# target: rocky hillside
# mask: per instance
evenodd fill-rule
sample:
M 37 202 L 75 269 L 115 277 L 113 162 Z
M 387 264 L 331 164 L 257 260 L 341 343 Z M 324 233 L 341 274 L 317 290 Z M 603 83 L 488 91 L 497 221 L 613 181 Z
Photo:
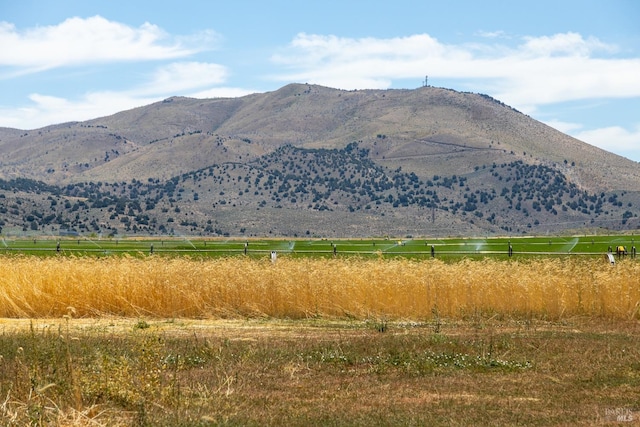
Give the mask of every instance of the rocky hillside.
M 320 236 L 529 234 L 606 229 L 636 229 L 640 200 L 640 167 L 634 162 L 580 142 L 522 114 L 488 96 L 429 87 L 412 90 L 343 91 L 317 86 L 293 84 L 273 92 L 232 99 L 170 98 L 162 102 L 86 122 L 61 124 L 31 131 L 0 129 L 0 225 L 5 233 L 168 234 L 226 236 Z

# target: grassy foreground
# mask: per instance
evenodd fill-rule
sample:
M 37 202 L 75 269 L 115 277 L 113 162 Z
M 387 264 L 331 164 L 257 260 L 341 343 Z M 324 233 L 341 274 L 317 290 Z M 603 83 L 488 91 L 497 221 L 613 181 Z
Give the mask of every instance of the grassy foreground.
M 0 261 L 0 425 L 121 426 L 296 425 L 586 425 L 637 421 L 640 415 L 637 397 L 640 386 L 640 291 L 637 261 L 623 260 L 612 266 L 596 259 L 465 260 L 450 264 L 439 260 L 379 259 L 278 259 L 276 263 L 244 257 L 197 259 L 176 257 L 114 258 L 5 256 Z
M 82 319 L 3 322 L 0 343 L 2 358 L 0 365 L 0 426 L 143 426 L 284 425 L 291 426 L 338 425 L 370 426 L 375 425 L 503 425 L 603 425 L 620 421 L 636 423 L 640 415 L 636 391 L 640 388 L 640 332 L 637 322 L 571 319 L 562 322 L 512 321 L 479 318 L 456 322 L 387 322 L 306 320 L 302 321 L 234 321 Z

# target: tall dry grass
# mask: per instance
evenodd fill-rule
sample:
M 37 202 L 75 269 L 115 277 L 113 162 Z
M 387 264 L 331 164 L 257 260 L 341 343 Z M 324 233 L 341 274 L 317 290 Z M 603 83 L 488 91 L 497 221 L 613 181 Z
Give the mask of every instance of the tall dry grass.
M 112 315 L 122 316 L 179 317 L 260 317 L 289 318 L 319 317 L 408 319 L 427 319 L 437 316 L 451 318 L 491 315 L 556 319 L 579 315 L 625 319 L 640 317 L 640 264 L 633 261 L 623 261 L 612 267 L 598 260 L 572 258 L 518 261 L 466 260 L 455 263 L 445 263 L 439 260 L 420 261 L 403 259 L 289 259 L 282 256 L 274 265 L 268 261 L 240 257 L 209 259 L 151 257 L 145 258 L 43 258 L 19 256 L 0 258 L 0 317 L 57 317 L 70 314 L 76 317 Z

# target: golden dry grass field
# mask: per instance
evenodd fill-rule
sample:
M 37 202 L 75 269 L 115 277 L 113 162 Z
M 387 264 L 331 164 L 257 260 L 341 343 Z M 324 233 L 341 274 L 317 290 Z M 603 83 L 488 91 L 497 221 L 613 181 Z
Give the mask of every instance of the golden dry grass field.
M 180 317 L 201 318 L 205 317 L 228 318 L 262 317 L 296 319 L 319 317 L 366 319 L 425 320 L 435 315 L 453 319 L 462 319 L 478 315 L 556 320 L 573 316 L 591 316 L 614 319 L 637 319 L 640 313 L 640 264 L 630 260 L 611 267 L 599 259 L 534 259 L 523 261 L 465 260 L 451 264 L 436 260 L 419 261 L 404 259 L 279 259 L 276 263 L 242 257 L 211 259 L 196 259 L 181 257 L 117 258 L 62 257 L 46 258 L 18 256 L 3 258 L 0 263 L 0 317 L 60 317 L 67 314 L 77 317 L 91 317 L 107 315 L 168 318 Z
M 467 260 L 447 264 L 439 260 L 377 259 L 278 259 L 276 263 L 243 257 L 200 259 L 177 257 L 118 258 L 6 256 L 0 262 L 0 426 L 45 425 L 168 425 L 177 426 L 237 425 L 595 425 L 615 422 L 638 423 L 639 412 L 640 370 L 640 284 L 638 263 L 626 259 L 611 267 L 600 260 L 570 258 L 517 261 Z

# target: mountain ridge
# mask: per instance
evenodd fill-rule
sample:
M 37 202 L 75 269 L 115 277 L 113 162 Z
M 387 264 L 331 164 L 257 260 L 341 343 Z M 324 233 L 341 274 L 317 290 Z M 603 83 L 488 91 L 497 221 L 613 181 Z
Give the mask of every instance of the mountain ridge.
M 23 220 L 30 213 L 15 209 L 5 224 L 28 230 L 79 226 L 57 210 L 64 199 L 79 194 L 91 204 L 110 206 L 97 189 L 92 194 L 71 189 L 97 182 L 110 192 L 119 192 L 135 206 L 135 198 L 153 193 L 152 186 L 175 182 L 190 199 L 155 195 L 147 215 L 156 220 L 155 228 L 138 228 L 147 233 L 184 232 L 207 234 L 259 234 L 321 235 L 323 230 L 304 223 L 312 221 L 332 225 L 335 234 L 384 233 L 399 224 L 401 235 L 466 230 L 471 233 L 532 232 L 563 229 L 551 221 L 565 222 L 568 228 L 610 227 L 625 228 L 633 227 L 640 193 L 640 169 L 637 163 L 581 142 L 529 117 L 489 96 L 437 88 L 346 91 L 308 84 L 289 84 L 276 91 L 236 98 L 201 99 L 177 97 L 92 120 L 54 125 L 30 131 L 0 128 L 0 178 L 16 192 L 22 191 L 9 183 L 25 179 L 65 188 L 51 198 L 60 198 L 54 209 L 60 217 L 57 223 Z M 123 217 L 89 207 L 85 224 L 94 223 L 93 232 L 123 228 Z M 180 226 L 166 214 L 181 204 L 197 219 Z M 247 210 L 267 221 L 250 229 L 234 223 L 239 217 L 251 222 Z M 399 214 L 403 209 L 407 215 L 420 215 L 422 228 Z M 358 225 L 362 221 L 381 224 L 371 229 Z M 120 183 L 126 183 L 137 191 L 121 191 Z M 128 224 L 142 213 L 134 208 Z M 519 182 L 515 188 L 529 198 L 513 193 L 513 182 Z M 387 178 L 371 178 L 375 169 Z M 329 157 L 334 168 L 322 166 Z M 340 172 L 345 168 L 351 170 L 349 177 Z M 377 188 L 376 179 L 388 182 Z M 293 198 L 289 187 L 299 190 Z M 23 200 L 30 200 L 29 192 L 23 193 Z M 46 210 L 39 201 L 39 214 Z M 225 179 L 209 177 L 227 174 Z M 264 187 L 269 181 L 278 187 Z

